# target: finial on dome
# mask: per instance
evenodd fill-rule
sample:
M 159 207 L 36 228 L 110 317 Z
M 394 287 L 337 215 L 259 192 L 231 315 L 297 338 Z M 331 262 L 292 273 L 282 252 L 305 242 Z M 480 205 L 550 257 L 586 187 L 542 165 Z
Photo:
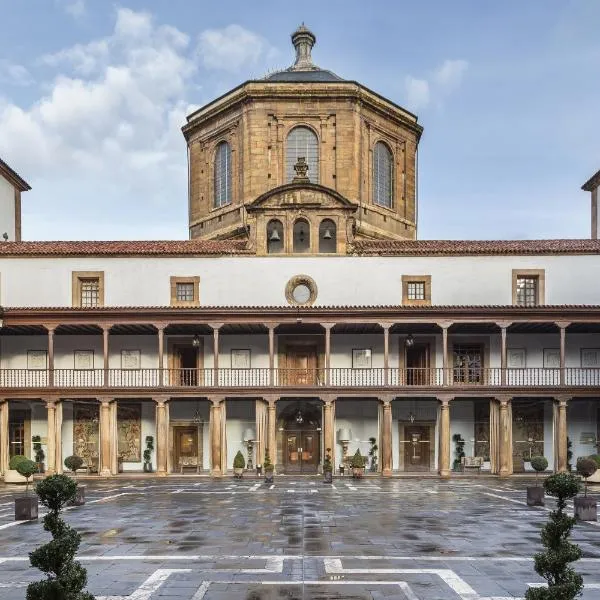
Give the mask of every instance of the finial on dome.
M 316 36 L 307 28 L 303 22 L 291 36 L 292 42 L 296 51 L 296 59 L 294 64 L 289 70 L 298 71 L 313 70 L 318 68 L 312 61 L 311 51 L 316 42 Z

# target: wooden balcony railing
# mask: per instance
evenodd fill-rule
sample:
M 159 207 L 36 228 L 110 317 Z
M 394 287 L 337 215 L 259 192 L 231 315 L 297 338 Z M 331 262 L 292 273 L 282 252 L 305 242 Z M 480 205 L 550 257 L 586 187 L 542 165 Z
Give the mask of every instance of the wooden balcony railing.
M 561 379 L 561 370 L 557 368 L 526 368 L 520 369 L 480 368 L 449 368 L 444 378 L 444 368 L 388 368 L 353 369 L 349 368 L 311 369 L 275 369 L 263 368 L 241 369 L 167 369 L 145 368 L 141 369 L 102 369 L 80 370 L 67 369 L 41 370 L 17 369 L 0 369 L 0 388 L 187 388 L 191 387 L 206 388 L 218 387 L 239 388 L 296 387 L 370 388 L 427 387 L 449 386 L 464 387 L 480 386 L 497 387 L 555 387 L 559 386 L 590 387 L 600 387 L 600 368 L 566 368 Z

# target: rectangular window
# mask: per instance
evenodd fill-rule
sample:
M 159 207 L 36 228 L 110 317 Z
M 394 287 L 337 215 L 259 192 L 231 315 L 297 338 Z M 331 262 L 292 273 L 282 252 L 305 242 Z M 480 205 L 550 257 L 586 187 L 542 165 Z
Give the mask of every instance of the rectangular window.
M 170 306 L 200 306 L 199 295 L 199 286 L 200 278 L 196 276 L 185 277 L 181 276 L 171 276 L 170 281 Z
M 513 270 L 513 286 L 512 295 L 513 305 L 525 307 L 531 307 L 545 304 L 544 286 L 545 282 L 545 275 L 543 270 L 532 270 Z
M 408 300 L 425 300 L 425 282 L 409 282 L 407 285 L 407 294 Z
M 431 305 L 431 275 L 402 275 L 402 304 L 407 306 L 414 305 Z
M 104 272 L 72 272 L 72 303 L 73 307 L 91 308 L 104 306 Z

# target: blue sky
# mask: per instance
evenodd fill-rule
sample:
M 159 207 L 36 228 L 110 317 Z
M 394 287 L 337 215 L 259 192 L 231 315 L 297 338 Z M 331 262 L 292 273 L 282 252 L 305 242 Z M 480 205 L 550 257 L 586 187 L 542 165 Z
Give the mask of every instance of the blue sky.
M 245 80 L 292 63 L 290 34 L 302 20 L 318 35 L 313 56 L 318 65 L 358 81 L 418 114 L 425 131 L 420 146 L 419 237 L 423 239 L 477 239 L 589 237 L 589 197 L 579 186 L 600 167 L 600 4 L 599 0 L 511 0 L 499 2 L 477 0 L 359 1 L 349 0 L 228 2 L 136 0 L 113 3 L 95 0 L 0 0 L 0 155 L 34 187 L 23 197 L 23 235 L 25 239 L 181 239 L 187 237 L 186 149 L 180 128 L 187 113 Z

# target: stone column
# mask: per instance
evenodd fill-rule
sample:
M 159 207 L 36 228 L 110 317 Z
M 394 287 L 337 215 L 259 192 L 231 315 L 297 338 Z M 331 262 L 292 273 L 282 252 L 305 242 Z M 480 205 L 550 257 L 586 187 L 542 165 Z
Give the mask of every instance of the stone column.
M 167 476 L 168 438 L 169 428 L 166 403 L 167 399 L 163 398 L 156 398 L 156 428 L 157 450 L 156 454 L 157 458 L 157 476 Z
M 335 456 L 334 452 L 335 448 L 334 441 L 334 435 L 332 417 L 332 399 L 323 399 L 324 404 L 323 409 L 323 424 L 324 444 L 325 456 L 327 452 L 327 448 L 331 448 L 332 460 L 333 464 L 335 461 Z
M 391 399 L 387 399 L 383 401 L 383 422 L 381 447 L 382 469 L 382 474 L 384 477 L 388 477 L 392 475 L 392 414 Z
M 101 398 L 100 415 L 100 421 L 99 425 L 101 442 L 100 445 L 100 468 L 99 475 L 105 477 L 110 477 L 111 473 L 111 464 L 112 454 L 111 450 L 112 446 L 111 433 L 111 412 L 110 399 L 106 398 Z
M 268 429 L 267 436 L 269 455 L 274 466 L 276 466 L 277 458 L 276 429 L 276 398 L 268 398 Z
M 509 414 L 509 407 L 511 402 L 511 398 L 499 398 L 500 405 L 499 418 L 499 432 L 498 436 L 499 444 L 499 476 L 508 476 L 511 474 L 510 463 L 510 458 L 512 451 L 512 421 Z
M 439 446 L 439 475 L 444 478 L 449 478 L 451 473 L 450 466 L 450 398 L 439 398 L 440 404 Z
M 47 475 L 52 475 L 56 473 L 56 403 L 52 400 L 46 400 L 47 414 Z
M 3 475 L 8 468 L 9 444 L 9 401 L 1 397 L 0 402 L 0 473 Z
M 557 427 L 558 431 L 557 438 L 557 447 L 555 450 L 557 457 L 556 463 L 558 472 L 566 472 L 568 460 L 567 459 L 567 406 L 569 398 L 565 397 L 557 397 L 556 401 L 558 405 L 558 420 Z
M 222 474 L 221 465 L 221 442 L 222 444 L 221 435 L 222 431 L 221 414 L 221 404 L 222 398 L 211 398 L 210 417 L 211 451 L 211 475 L 219 478 Z

